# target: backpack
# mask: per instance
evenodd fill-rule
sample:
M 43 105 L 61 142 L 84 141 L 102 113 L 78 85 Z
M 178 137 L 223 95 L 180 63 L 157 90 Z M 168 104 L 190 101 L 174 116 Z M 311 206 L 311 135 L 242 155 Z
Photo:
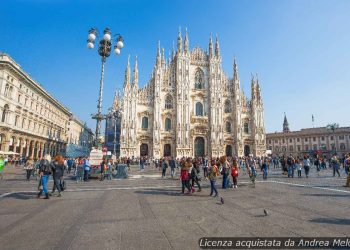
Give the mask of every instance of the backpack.
M 232 168 L 231 175 L 231 176 L 236 177 L 238 177 L 238 170 L 236 168 Z

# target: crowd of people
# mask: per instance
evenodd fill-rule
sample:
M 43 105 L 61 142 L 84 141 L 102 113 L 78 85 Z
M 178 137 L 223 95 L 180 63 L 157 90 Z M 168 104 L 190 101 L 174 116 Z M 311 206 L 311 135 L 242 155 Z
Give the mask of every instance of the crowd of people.
M 311 158 L 307 155 L 295 157 L 292 155 L 287 156 L 257 157 L 250 156 L 246 157 L 228 157 L 224 156 L 215 158 L 204 157 L 188 158 L 185 157 L 176 159 L 173 157 L 166 157 L 159 159 L 153 159 L 148 157 L 132 158 L 118 158 L 115 162 L 111 159 L 103 159 L 99 167 L 99 180 L 102 181 L 106 179 L 111 180 L 116 170 L 116 166 L 120 163 L 126 164 L 129 169 L 131 165 L 139 165 L 140 171 L 144 170 L 145 166 L 153 167 L 160 170 L 162 178 L 166 177 L 168 168 L 170 171 L 170 177 L 175 178 L 176 171 L 180 170 L 181 191 L 184 195 L 202 191 L 201 179 L 209 180 L 211 189 L 210 195 L 218 196 L 218 191 L 216 187 L 216 183 L 221 175 L 221 189 L 234 188 L 238 188 L 238 178 L 239 172 L 244 175 L 248 175 L 253 187 L 255 187 L 255 180 L 257 176 L 257 172 L 260 170 L 263 180 L 267 180 L 270 169 L 281 169 L 281 173 L 289 178 L 294 178 L 297 171 L 297 178 L 309 177 L 310 169 L 314 167 L 318 175 L 327 168 L 332 169 L 333 175 L 340 177 L 340 171 L 342 167 L 347 176 L 345 187 L 350 187 L 350 154 L 341 158 L 334 154 L 330 157 L 317 155 Z M 64 173 L 71 174 L 75 177 L 76 182 L 89 180 L 91 167 L 88 157 L 65 158 L 58 154 L 52 161 L 50 155 L 46 155 L 41 159 L 36 160 L 30 157 L 21 159 L 18 163 L 23 165 L 26 172 L 26 180 L 28 181 L 34 176 L 39 181 L 38 190 L 39 188 L 38 199 L 44 193 L 46 199 L 57 191 L 59 197 L 65 188 Z M 0 179 L 3 179 L 3 171 L 8 161 L 2 156 L 0 156 Z M 51 175 L 53 179 L 52 193 L 48 192 L 47 184 Z

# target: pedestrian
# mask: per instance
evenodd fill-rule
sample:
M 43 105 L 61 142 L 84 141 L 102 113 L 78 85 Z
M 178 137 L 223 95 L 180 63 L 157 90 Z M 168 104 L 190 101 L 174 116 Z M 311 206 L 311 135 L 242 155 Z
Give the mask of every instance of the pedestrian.
M 26 181 L 30 181 L 30 178 L 32 174 L 33 168 L 34 170 L 33 158 L 31 157 L 30 156 L 27 162 L 26 162 L 24 166 L 24 170 L 26 170 Z
M 320 174 L 320 169 L 321 171 L 320 167 L 321 163 L 320 165 L 320 160 L 318 154 L 314 163 L 314 164 L 316 167 L 318 177 Z
M 168 161 L 165 157 L 162 161 L 161 165 L 162 173 L 162 178 L 165 178 L 166 174 L 166 170 L 168 167 Z
M 107 168 L 107 178 L 108 180 L 112 180 L 113 164 L 113 160 L 112 158 L 108 161 Z
M 333 170 L 333 177 L 335 177 L 335 173 L 337 173 L 339 178 L 340 176 L 340 171 L 339 173 L 340 164 L 339 159 L 336 153 L 334 153 L 332 158 L 331 159 L 331 163 Z
M 209 162 L 208 157 L 205 157 L 203 164 L 203 173 L 205 180 L 208 180 L 208 174 Z
M 308 156 L 306 155 L 305 154 L 303 161 L 303 165 L 306 177 L 307 179 L 308 177 L 311 163 Z
M 227 162 L 227 158 L 226 156 L 222 156 L 221 158 L 220 156 L 220 165 L 221 169 L 220 173 L 223 175 L 222 184 L 222 189 L 224 189 L 228 188 L 228 182 L 229 177 L 230 169 L 229 163 Z
M 85 183 L 87 180 L 88 182 L 89 176 L 90 167 L 89 158 L 85 158 L 83 162 L 84 172 L 84 179 Z
M 144 171 L 145 159 L 144 157 L 141 157 L 140 162 L 140 171 Z
M 6 164 L 6 163 L 3 156 L 0 156 L 0 179 L 3 180 L 3 171 Z
M 288 178 L 294 178 L 294 167 L 295 161 L 292 155 L 290 155 L 287 159 L 288 176 Z
M 303 177 L 301 176 L 302 172 L 302 167 L 300 163 L 299 159 L 296 159 L 295 164 L 297 171 L 298 175 L 298 179 L 299 178 Z
M 175 174 L 176 163 L 173 157 L 171 157 L 171 159 L 169 161 L 169 165 L 171 172 L 171 178 L 174 178 Z
M 61 155 L 57 155 L 54 159 L 55 160 L 51 163 L 52 173 L 54 184 L 53 186 L 51 195 L 54 194 L 54 193 L 57 188 L 58 192 L 58 196 L 56 197 L 61 197 L 62 186 L 63 180 L 63 176 L 65 168 L 64 163 L 64 159 Z
M 183 195 L 186 187 L 188 191 L 187 195 L 188 194 L 191 194 L 191 189 L 189 183 L 189 177 L 190 179 L 189 173 L 189 169 L 192 167 L 191 158 L 187 158 L 187 159 L 182 161 L 181 164 L 181 168 L 180 177 L 182 184 L 182 193 Z
M 48 184 L 49 177 L 51 174 L 52 169 L 50 164 L 51 160 L 51 159 L 50 155 L 46 155 L 43 157 L 45 158 L 40 161 L 39 170 L 40 179 L 39 183 L 39 192 L 37 196 L 39 199 L 42 194 L 43 191 L 45 194 L 45 198 L 43 199 L 49 199 L 49 195 L 47 187 L 47 182 Z M 40 187 L 40 186 L 42 186 L 42 190 Z
M 215 160 L 212 160 L 211 165 L 209 168 L 208 177 L 210 181 L 211 186 L 211 190 L 210 195 L 211 197 L 215 191 L 215 196 L 213 197 L 217 197 L 218 196 L 218 192 L 215 186 L 217 178 L 218 174 L 219 176 L 219 171 L 217 166 Z
M 263 175 L 263 179 L 266 180 L 267 180 L 268 174 L 268 170 L 269 168 L 266 157 L 263 161 L 261 168 L 262 168 Z
M 105 173 L 106 163 L 104 159 L 103 160 L 100 165 L 100 181 L 103 181 L 104 179 L 104 175 Z
M 250 179 L 252 183 L 253 187 L 255 187 L 255 180 L 257 175 L 256 168 L 256 163 L 252 156 L 249 156 L 249 158 L 247 158 L 247 160 L 246 164 Z
M 199 175 L 199 171 L 200 173 L 198 162 L 197 164 L 196 160 L 195 160 L 192 165 L 192 167 L 190 171 L 191 184 L 191 188 L 192 194 L 195 190 L 194 187 L 194 183 L 196 183 L 198 187 L 198 192 L 201 192 L 201 186 L 199 182 L 200 180 Z
M 233 181 L 233 187 L 236 188 L 239 186 L 237 185 L 238 179 L 238 166 L 237 159 L 234 158 L 233 161 L 232 167 L 231 174 Z
M 347 176 L 348 174 L 349 176 L 350 162 L 350 153 L 346 158 L 345 156 L 344 163 L 344 170 Z

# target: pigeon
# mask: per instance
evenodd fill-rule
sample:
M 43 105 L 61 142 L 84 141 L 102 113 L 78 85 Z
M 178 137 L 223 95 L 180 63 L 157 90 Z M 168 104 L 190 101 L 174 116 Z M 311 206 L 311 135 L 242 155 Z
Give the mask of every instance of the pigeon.
M 264 209 L 265 210 L 263 210 L 266 217 L 268 215 L 268 211 Z
M 224 204 L 224 200 L 223 197 L 220 197 L 221 204 Z

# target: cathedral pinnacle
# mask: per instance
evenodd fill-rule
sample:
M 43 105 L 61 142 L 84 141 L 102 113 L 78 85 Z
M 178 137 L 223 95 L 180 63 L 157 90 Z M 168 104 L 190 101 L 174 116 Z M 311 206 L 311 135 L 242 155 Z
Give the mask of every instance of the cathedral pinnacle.
M 135 61 L 133 73 L 133 83 L 137 85 L 138 85 L 138 60 L 136 55 L 135 60 Z
M 161 65 L 161 61 L 160 48 L 160 41 L 158 41 L 157 55 L 156 60 L 156 64 L 157 66 Z
M 179 27 L 179 29 L 177 41 L 177 53 L 180 54 L 181 54 L 182 50 L 182 40 L 181 31 L 181 27 Z
M 209 57 L 212 58 L 213 56 L 213 45 L 212 38 L 212 34 L 210 33 L 209 48 Z
M 215 51 L 215 55 L 218 59 L 220 56 L 220 50 L 218 38 L 218 35 L 216 35 Z
M 288 121 L 287 120 L 286 113 L 284 113 L 284 117 L 283 128 L 283 132 L 285 133 L 290 132 L 289 125 Z
M 234 73 L 234 81 L 238 81 L 239 80 L 238 69 L 236 61 L 236 58 L 234 57 L 233 69 Z
M 125 71 L 125 75 L 124 86 L 128 84 L 130 84 L 130 54 L 128 57 L 127 66 Z
M 187 27 L 185 32 L 184 47 L 184 52 L 187 53 L 188 53 L 189 49 L 189 42 L 188 38 Z
M 163 67 L 165 64 L 165 57 L 164 48 L 162 48 L 161 61 Z

